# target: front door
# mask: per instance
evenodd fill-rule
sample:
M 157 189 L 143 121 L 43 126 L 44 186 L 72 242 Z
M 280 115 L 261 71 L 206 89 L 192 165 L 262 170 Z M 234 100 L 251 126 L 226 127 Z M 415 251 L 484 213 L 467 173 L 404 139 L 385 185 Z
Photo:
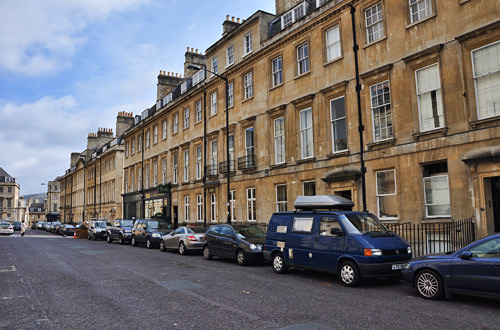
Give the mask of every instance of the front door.
M 500 177 L 491 178 L 492 203 L 494 220 L 494 228 L 496 233 L 500 233 Z

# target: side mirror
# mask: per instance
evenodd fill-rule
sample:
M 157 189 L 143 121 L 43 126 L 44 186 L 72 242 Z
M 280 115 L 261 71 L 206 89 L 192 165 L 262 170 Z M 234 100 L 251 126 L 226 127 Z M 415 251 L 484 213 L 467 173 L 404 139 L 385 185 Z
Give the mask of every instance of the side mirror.
M 344 236 L 344 235 L 343 231 L 339 228 L 331 228 L 330 230 L 330 234 L 336 236 Z
M 462 259 L 467 260 L 471 258 L 472 258 L 472 253 L 469 251 L 465 251 L 461 253 L 459 257 Z

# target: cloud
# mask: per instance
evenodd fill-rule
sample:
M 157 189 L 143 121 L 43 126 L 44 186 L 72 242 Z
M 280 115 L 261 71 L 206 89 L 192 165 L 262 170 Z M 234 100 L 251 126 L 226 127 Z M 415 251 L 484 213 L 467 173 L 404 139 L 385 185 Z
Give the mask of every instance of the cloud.
M 122 11 L 148 2 L 148 0 L 74 0 L 70 1 L 62 0 L 19 0 L 15 1 L 0 1 L 0 50 L 0 68 L 14 73 L 18 73 L 29 76 L 36 76 L 55 73 L 71 66 L 72 62 L 72 57 L 75 53 L 87 40 L 82 34 L 89 25 L 105 19 L 114 12 Z

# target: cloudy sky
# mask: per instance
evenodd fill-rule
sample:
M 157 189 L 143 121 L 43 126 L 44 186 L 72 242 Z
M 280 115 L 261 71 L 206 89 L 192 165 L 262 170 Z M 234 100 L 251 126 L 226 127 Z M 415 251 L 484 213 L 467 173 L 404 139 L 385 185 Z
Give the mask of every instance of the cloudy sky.
M 21 187 L 21 195 L 47 191 L 46 187 L 40 185 L 63 174 L 69 166 L 70 153 L 85 150 L 87 133 L 97 131 L 99 127 L 114 128 L 117 112 L 122 111 L 138 113 L 155 103 L 157 76 L 160 70 L 183 73 L 184 52 L 190 47 L 204 51 L 221 37 L 222 24 L 227 14 L 245 19 L 258 10 L 274 13 L 274 0 L 237 1 L 231 0 L 39 0 L 0 0 L 0 167 L 16 178 Z

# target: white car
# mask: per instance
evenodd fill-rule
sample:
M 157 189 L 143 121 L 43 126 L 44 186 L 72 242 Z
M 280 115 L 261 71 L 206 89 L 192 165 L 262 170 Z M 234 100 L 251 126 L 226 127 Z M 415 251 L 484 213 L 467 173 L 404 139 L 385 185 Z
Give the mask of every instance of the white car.
M 6 221 L 0 221 L 0 234 L 7 235 L 11 235 L 14 233 L 14 229 L 11 223 L 10 223 Z

